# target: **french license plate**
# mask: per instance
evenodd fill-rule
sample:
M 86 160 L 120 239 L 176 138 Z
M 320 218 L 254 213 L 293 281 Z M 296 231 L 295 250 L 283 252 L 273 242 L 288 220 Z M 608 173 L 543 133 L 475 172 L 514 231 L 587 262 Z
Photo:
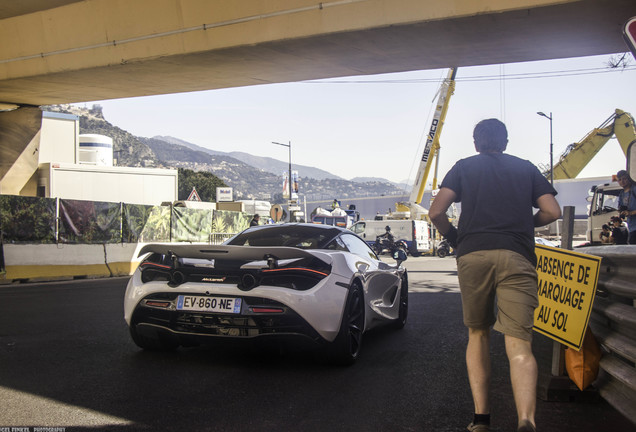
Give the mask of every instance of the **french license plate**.
M 204 296 L 179 295 L 177 303 L 177 310 L 190 311 L 197 311 L 234 314 L 240 314 L 241 310 L 241 298 L 210 297 Z

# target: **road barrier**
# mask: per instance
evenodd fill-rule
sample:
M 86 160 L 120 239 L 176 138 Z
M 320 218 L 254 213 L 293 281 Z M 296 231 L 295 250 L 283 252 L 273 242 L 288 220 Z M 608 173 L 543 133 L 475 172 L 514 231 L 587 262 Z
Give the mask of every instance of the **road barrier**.
M 604 350 L 600 365 L 601 370 L 595 385 L 603 398 L 632 422 L 636 424 L 636 285 L 636 246 L 596 246 L 576 249 L 579 252 L 602 257 L 601 268 L 590 325 L 594 334 Z

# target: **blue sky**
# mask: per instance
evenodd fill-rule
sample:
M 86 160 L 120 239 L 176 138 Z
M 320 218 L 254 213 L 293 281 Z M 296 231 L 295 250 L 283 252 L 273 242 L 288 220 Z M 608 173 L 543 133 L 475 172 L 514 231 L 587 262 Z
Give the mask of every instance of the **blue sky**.
M 446 69 L 433 70 L 248 87 L 92 102 L 80 105 L 101 104 L 107 121 L 138 136 L 168 135 L 219 151 L 241 151 L 287 161 L 288 150 L 270 143 L 275 141 L 292 144 L 292 163 L 318 167 L 347 179 L 355 177 L 382 177 L 398 182 L 415 176 L 433 112 L 440 81 L 447 73 Z M 611 55 L 512 64 L 460 68 L 441 138 L 439 173 L 440 180 L 456 160 L 475 154 L 471 138 L 473 126 L 481 119 L 495 117 L 507 123 L 510 141 L 507 152 L 539 164 L 549 164 L 549 121 L 535 113 L 541 111 L 553 115 L 554 161 L 570 143 L 577 142 L 611 115 L 618 108 L 636 115 L 636 60 L 629 54 L 630 67 L 613 71 L 606 66 Z M 616 140 L 612 138 L 579 177 L 610 176 L 625 166 L 625 159 Z

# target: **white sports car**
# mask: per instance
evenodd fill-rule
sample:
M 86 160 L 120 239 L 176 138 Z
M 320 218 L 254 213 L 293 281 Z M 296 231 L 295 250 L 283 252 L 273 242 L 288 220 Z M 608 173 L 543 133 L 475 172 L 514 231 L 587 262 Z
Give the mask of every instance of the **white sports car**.
M 363 333 L 376 326 L 388 323 L 399 329 L 405 325 L 408 311 L 408 287 L 407 272 L 400 264 L 407 256 L 396 251 L 397 266 L 382 262 L 363 240 L 347 229 L 317 224 L 283 224 L 251 227 L 219 246 L 205 245 L 146 245 L 139 253 L 147 255 L 129 281 L 125 296 L 125 318 L 135 344 L 146 349 L 173 349 L 180 345 L 194 345 L 219 338 L 247 339 L 284 338 L 300 338 L 321 345 L 333 363 L 352 364 L 359 355 Z

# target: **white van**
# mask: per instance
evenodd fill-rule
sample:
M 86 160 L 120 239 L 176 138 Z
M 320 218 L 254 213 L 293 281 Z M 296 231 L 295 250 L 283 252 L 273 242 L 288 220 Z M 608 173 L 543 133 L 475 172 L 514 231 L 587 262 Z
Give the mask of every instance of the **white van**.
M 270 216 L 270 211 L 272 206 L 270 202 L 266 201 L 258 200 L 237 200 L 243 203 L 243 212 L 247 213 L 251 215 L 258 214 L 265 222 Z
M 390 226 L 393 234 L 396 240 L 403 240 L 407 243 L 409 253 L 413 256 L 418 256 L 422 254 L 431 252 L 432 247 L 431 240 L 431 231 L 430 226 L 426 221 L 418 220 L 367 220 L 356 222 L 350 229 L 361 237 L 371 246 L 375 243 L 376 237 L 386 232 L 386 226 Z

